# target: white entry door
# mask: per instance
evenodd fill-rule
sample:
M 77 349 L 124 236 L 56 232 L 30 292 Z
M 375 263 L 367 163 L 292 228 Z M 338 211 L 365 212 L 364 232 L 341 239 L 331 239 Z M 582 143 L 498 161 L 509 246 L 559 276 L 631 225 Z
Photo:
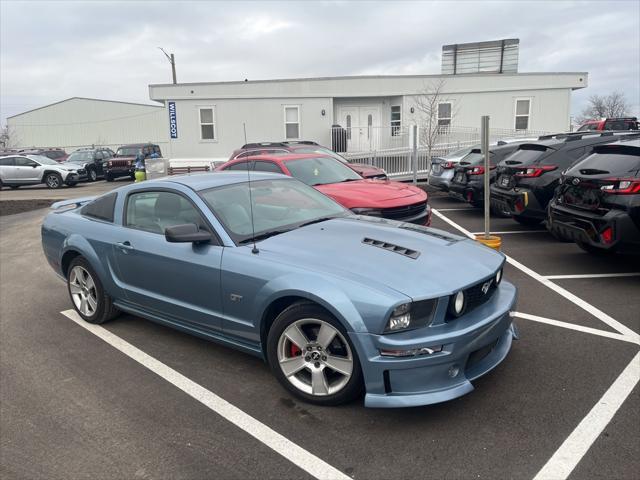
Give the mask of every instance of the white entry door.
M 381 128 L 380 121 L 380 109 L 375 106 L 340 106 L 338 116 L 340 125 L 347 130 L 347 151 L 352 152 L 376 150 L 379 146 L 380 132 Z

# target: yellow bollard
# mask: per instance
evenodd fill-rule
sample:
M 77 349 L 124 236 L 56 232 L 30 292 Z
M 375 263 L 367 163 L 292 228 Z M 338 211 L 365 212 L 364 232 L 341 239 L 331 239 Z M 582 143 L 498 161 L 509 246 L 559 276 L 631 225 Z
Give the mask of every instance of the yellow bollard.
M 146 173 L 143 171 L 135 171 L 135 182 L 140 182 L 146 180 Z
M 475 240 L 483 244 L 488 247 L 492 248 L 500 252 L 501 244 L 501 237 L 491 235 L 486 239 L 484 234 L 480 234 L 475 236 Z

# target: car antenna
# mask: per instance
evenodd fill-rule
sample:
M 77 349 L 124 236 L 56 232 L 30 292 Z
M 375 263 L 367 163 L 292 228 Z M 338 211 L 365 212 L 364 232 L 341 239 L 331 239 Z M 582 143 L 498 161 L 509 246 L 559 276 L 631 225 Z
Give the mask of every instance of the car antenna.
M 252 194 L 251 185 L 250 170 L 250 166 L 249 161 L 251 154 L 249 153 L 246 158 L 247 166 L 247 172 L 249 193 L 250 213 L 252 232 L 253 247 L 251 251 L 254 254 L 258 254 L 259 251 L 256 245 L 255 236 L 255 230 L 253 210 Z M 243 127 L 245 144 L 247 144 L 246 123 L 243 123 Z

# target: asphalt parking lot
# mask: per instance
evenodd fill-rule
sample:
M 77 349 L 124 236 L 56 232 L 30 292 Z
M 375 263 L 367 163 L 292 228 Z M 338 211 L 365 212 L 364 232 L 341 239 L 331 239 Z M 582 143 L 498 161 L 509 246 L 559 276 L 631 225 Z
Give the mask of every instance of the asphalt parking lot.
M 592 257 L 570 243 L 558 243 L 541 228 L 525 228 L 509 219 L 492 219 L 492 231 L 502 232 L 503 252 L 509 256 L 505 277 L 518 286 L 520 296 L 515 320 L 521 337 L 499 368 L 474 383 L 477 390 L 459 399 L 434 406 L 397 410 L 364 409 L 361 401 L 330 409 L 301 403 L 282 389 L 260 360 L 126 314 L 96 330 L 75 324 L 65 286 L 52 272 L 41 252 L 39 230 L 45 209 L 0 218 L 0 310 L 1 342 L 0 471 L 3 478 L 359 478 L 503 479 L 508 478 L 635 479 L 640 468 L 640 363 L 638 334 L 640 328 L 640 259 L 629 257 Z M 433 226 L 455 233 L 478 232 L 484 227 L 481 212 L 440 194 L 432 194 Z M 31 197 L 48 199 L 49 192 L 31 188 L 0 193 L 0 200 Z M 84 189 L 111 189 L 114 185 L 101 182 L 72 190 L 80 196 L 98 193 Z M 72 188 L 54 192 L 64 198 Z

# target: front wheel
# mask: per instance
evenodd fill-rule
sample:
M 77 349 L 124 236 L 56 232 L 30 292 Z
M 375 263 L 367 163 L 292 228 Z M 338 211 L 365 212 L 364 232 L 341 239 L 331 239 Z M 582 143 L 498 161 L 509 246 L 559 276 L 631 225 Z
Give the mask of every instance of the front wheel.
M 269 333 L 267 344 L 267 356 L 274 375 L 285 388 L 298 397 L 308 402 L 321 405 L 336 405 L 351 401 L 361 394 L 363 385 L 363 378 L 357 354 L 345 330 L 335 318 L 318 305 L 310 303 L 297 303 L 284 310 L 276 319 Z
M 63 183 L 62 178 L 59 173 L 50 173 L 46 175 L 45 179 L 45 183 L 48 188 L 53 189 L 57 189 L 61 187 Z
M 88 169 L 87 173 L 89 182 L 95 182 L 97 179 L 97 173 L 95 169 L 91 168 L 92 169 Z
M 68 291 L 75 309 L 80 316 L 87 322 L 97 324 L 102 324 L 118 315 L 119 311 L 113 305 L 111 297 L 106 294 L 97 275 L 87 260 L 80 256 L 73 259 L 70 265 L 67 277 Z

